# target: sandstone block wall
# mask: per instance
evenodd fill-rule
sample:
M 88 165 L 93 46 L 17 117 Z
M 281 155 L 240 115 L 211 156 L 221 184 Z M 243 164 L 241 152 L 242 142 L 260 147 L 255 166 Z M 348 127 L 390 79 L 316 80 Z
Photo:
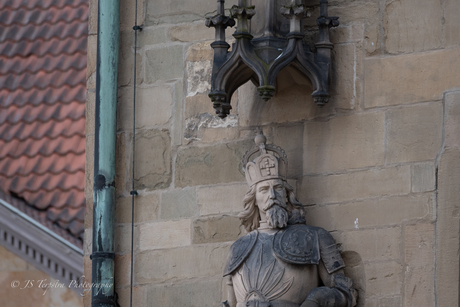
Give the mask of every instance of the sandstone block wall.
M 83 299 L 79 294 L 68 288 L 69 284 L 51 277 L 47 274 L 35 268 L 35 267 L 14 254 L 0 245 L 0 306 L 31 306 L 56 307 L 76 307 L 83 306 Z M 50 284 L 49 288 L 45 287 Z
M 231 115 L 222 120 L 215 116 L 209 99 L 213 30 L 204 27 L 204 17 L 215 11 L 216 1 L 138 0 L 139 23 L 144 25 L 135 49 L 133 36 L 134 0 L 121 0 L 117 162 L 116 245 L 116 271 L 115 282 L 121 306 L 129 305 L 130 246 L 132 143 L 136 139 L 135 185 L 140 194 L 135 200 L 134 263 L 133 306 L 218 306 L 227 297 L 221 276 L 229 245 L 245 233 L 235 215 L 242 209 L 241 201 L 247 188 L 241 166 L 242 155 L 252 144 L 255 128 L 262 128 L 269 141 L 285 148 L 289 159 L 289 181 L 296 189 L 299 200 L 307 207 L 308 223 L 328 229 L 338 242 L 360 294 L 359 306 L 457 306 L 459 294 L 460 142 L 460 26 L 456 19 L 460 12 L 460 2 L 456 0 L 353 0 L 330 1 L 330 16 L 340 16 L 341 25 L 330 33 L 334 42 L 331 99 L 326 107 L 319 109 L 313 104 L 311 83 L 290 70 L 281 72 L 275 97 L 266 103 L 259 98 L 254 85 L 247 83 L 234 94 Z M 87 164 L 86 183 L 87 199 L 85 259 L 85 275 L 90 277 L 93 167 L 97 0 L 91 0 L 90 36 L 88 41 Z M 133 52 L 137 53 L 137 71 L 136 134 L 132 134 Z M 311 18 L 305 21 L 305 31 L 315 28 L 319 8 L 315 5 Z M 257 9 L 264 1 L 253 1 Z M 227 30 L 229 42 L 232 31 Z M 228 8 L 235 3 L 227 1 Z

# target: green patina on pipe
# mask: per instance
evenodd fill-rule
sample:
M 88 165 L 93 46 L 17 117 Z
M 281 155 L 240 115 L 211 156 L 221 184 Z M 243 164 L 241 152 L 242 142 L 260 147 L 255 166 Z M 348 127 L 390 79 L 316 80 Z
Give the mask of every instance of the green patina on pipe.
M 109 306 L 116 306 L 116 295 L 114 289 L 114 220 L 115 198 L 115 170 L 116 148 L 116 120 L 119 32 L 119 23 L 120 5 L 119 0 L 99 0 L 98 7 L 97 69 L 96 74 L 96 101 L 94 175 L 93 210 L 93 224 L 92 265 L 92 306 L 104 307 Z

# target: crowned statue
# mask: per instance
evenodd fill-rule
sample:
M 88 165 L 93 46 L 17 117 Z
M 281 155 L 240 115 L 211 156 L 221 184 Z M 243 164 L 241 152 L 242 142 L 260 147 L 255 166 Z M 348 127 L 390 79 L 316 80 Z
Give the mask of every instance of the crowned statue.
M 236 241 L 230 248 L 224 273 L 228 289 L 228 300 L 222 304 L 227 307 L 351 307 L 356 305 L 357 292 L 352 288 L 353 281 L 344 275 L 344 263 L 333 237 L 325 229 L 306 225 L 302 203 L 297 200 L 293 189 L 287 182 L 287 157 L 284 151 L 278 146 L 267 144 L 264 136 L 260 134 L 255 137 L 256 146 L 247 152 L 244 158 L 245 174 L 249 189 L 244 198 L 244 210 L 238 215 L 248 233 Z

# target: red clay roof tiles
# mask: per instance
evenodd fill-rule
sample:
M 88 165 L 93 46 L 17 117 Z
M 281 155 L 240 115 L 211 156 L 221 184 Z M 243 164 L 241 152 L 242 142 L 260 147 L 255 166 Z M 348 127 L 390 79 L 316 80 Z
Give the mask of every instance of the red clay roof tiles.
M 76 245 L 82 247 L 85 203 L 84 189 L 85 175 L 85 131 L 86 55 L 88 8 L 87 0 L 0 0 L 0 197 Z

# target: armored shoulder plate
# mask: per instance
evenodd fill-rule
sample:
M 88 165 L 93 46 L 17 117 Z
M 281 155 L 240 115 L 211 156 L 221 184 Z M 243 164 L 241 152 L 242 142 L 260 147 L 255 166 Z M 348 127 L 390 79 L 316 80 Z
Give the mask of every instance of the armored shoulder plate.
M 322 228 L 318 228 L 318 232 L 320 249 L 321 257 L 324 264 L 329 274 L 330 274 L 340 269 L 345 267 L 343 260 L 338 249 L 336 243 L 334 239 L 329 232 Z
M 258 236 L 258 232 L 259 231 L 255 230 L 234 242 L 230 248 L 225 269 L 224 272 L 224 276 L 231 274 L 239 267 L 248 256 L 252 250 L 256 242 Z
M 296 224 L 298 225 L 288 226 L 287 228 L 276 233 L 274 239 L 274 251 L 276 256 L 289 263 L 296 264 L 318 264 L 320 257 L 317 228 L 302 224 Z

